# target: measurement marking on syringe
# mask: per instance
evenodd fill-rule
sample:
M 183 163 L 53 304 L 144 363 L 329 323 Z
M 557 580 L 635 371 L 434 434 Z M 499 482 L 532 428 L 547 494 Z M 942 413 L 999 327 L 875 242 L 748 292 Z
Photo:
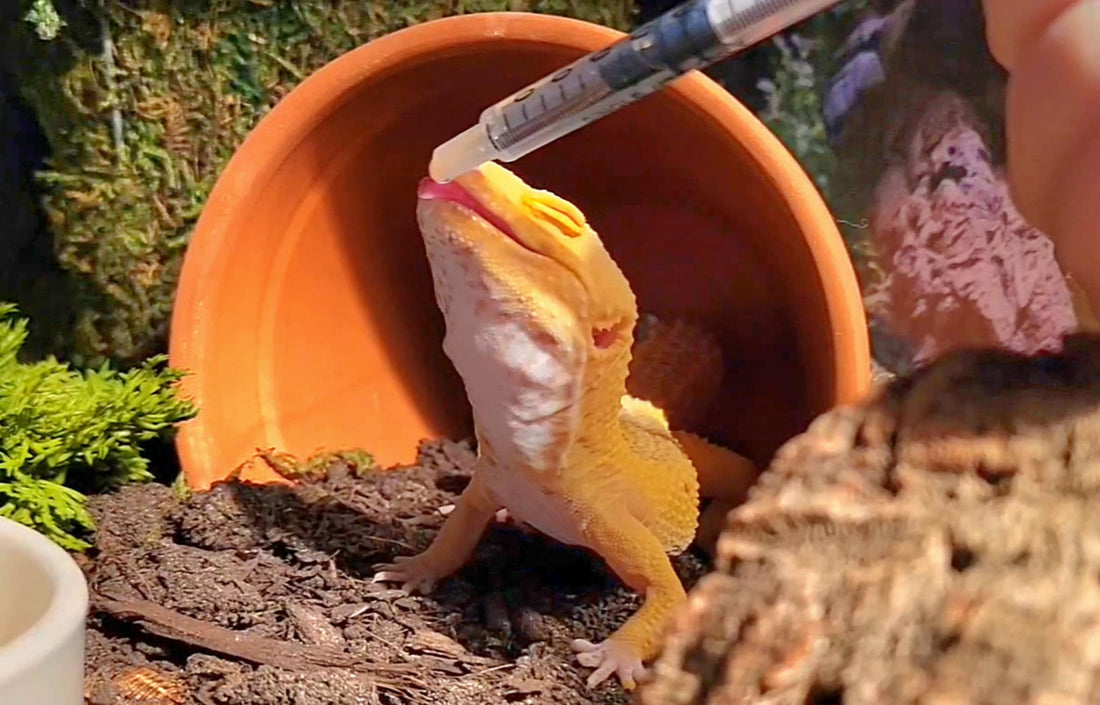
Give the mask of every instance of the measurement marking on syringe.
M 648 95 L 692 69 L 701 68 L 757 42 L 825 7 L 836 4 L 839 0 L 689 0 L 673 10 L 623 36 L 619 41 L 572 63 L 485 110 L 478 121 L 483 131 L 468 130 L 433 152 L 432 176 L 449 180 L 478 159 L 511 161 Z M 537 93 L 540 105 L 529 109 L 527 103 Z M 557 84 L 558 98 L 552 97 L 552 85 Z

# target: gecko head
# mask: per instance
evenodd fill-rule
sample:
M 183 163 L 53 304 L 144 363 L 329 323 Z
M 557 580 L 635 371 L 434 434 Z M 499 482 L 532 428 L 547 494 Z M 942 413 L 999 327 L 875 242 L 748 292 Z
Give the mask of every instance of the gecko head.
M 491 162 L 444 185 L 425 178 L 419 186 L 417 215 L 435 281 L 436 297 L 450 328 L 450 310 L 461 296 L 466 307 L 477 305 L 478 313 L 498 321 L 511 321 L 559 341 L 570 341 L 570 348 L 587 347 L 586 359 L 629 350 L 637 316 L 635 297 L 627 280 L 577 206 L 547 191 L 533 188 L 507 169 Z

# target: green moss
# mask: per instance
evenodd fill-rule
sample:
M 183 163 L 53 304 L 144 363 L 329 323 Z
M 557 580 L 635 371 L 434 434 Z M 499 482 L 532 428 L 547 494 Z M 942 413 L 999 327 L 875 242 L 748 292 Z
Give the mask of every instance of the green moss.
M 95 527 L 86 509 L 82 492 L 105 490 L 122 484 L 152 480 L 149 459 L 142 454 L 148 442 L 170 438 L 177 424 L 194 416 L 195 410 L 190 402 L 177 396 L 175 384 L 181 373 L 165 367 L 163 356 L 157 356 L 124 373 L 103 367 L 80 374 L 52 358 L 28 365 L 17 360 L 27 335 L 27 320 L 15 318 L 15 306 L 0 302 L 0 515 L 37 529 L 66 549 L 79 550 L 88 547 L 81 535 Z
M 40 120 L 53 150 L 48 169 L 40 175 L 44 207 L 58 262 L 75 281 L 75 319 L 53 349 L 79 365 L 96 365 L 106 359 L 130 365 L 164 349 L 167 324 L 181 259 L 193 227 L 218 174 L 248 132 L 271 107 L 305 77 L 344 52 L 381 35 L 427 20 L 448 15 L 495 10 L 522 10 L 571 16 L 627 29 L 634 8 L 629 0 L 408 0 L 126 0 L 52 0 L 63 21 L 50 23 L 46 2 L 23 0 L 22 21 L 4 23 L 1 39 L 8 64 Z M 25 19 L 36 7 L 44 19 L 36 23 Z

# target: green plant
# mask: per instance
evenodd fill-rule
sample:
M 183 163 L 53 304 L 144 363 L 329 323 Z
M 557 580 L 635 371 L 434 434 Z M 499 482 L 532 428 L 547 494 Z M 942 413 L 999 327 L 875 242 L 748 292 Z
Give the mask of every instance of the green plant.
M 85 507 L 84 492 L 104 490 L 124 484 L 151 480 L 148 459 L 142 455 L 144 443 L 170 436 L 176 424 L 195 415 L 193 404 L 177 395 L 175 384 L 183 373 L 165 366 L 165 357 L 155 356 L 129 371 L 117 372 L 106 366 L 80 373 L 53 358 L 31 364 L 18 361 L 18 355 L 27 335 L 27 319 L 17 318 L 15 305 L 0 302 L 0 515 L 36 529 L 66 549 L 83 551 L 89 544 L 80 535 L 94 529 L 94 521 Z
M 767 98 L 768 103 L 760 118 L 770 127 L 791 151 L 813 179 L 824 195 L 829 195 L 830 178 L 835 167 L 835 157 L 827 142 L 826 131 L 822 114 L 822 95 L 826 77 L 822 76 L 821 66 L 814 61 L 821 50 L 821 42 L 793 33 L 773 38 L 773 42 L 778 51 L 774 72 L 770 78 L 760 81 L 760 88 Z
M 23 19 L 32 25 L 38 37 L 44 41 L 54 40 L 66 23 L 58 13 L 51 0 L 33 0 L 29 9 Z
M 848 208 L 849 194 L 843 193 L 837 178 L 838 163 L 836 154 L 829 145 L 823 113 L 823 101 L 831 79 L 842 66 L 840 50 L 847 36 L 855 27 L 858 19 L 869 7 L 869 0 L 846 0 L 827 11 L 819 13 L 771 40 L 775 50 L 771 73 L 757 84 L 767 99 L 767 107 L 758 115 L 793 154 L 810 176 L 835 215 L 849 247 L 854 250 L 864 247 L 865 231 L 859 217 Z

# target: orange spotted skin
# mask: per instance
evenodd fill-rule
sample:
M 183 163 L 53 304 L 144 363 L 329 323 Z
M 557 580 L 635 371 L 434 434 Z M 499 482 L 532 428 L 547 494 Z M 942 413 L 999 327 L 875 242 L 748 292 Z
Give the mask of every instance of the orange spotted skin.
M 428 182 L 421 186 L 418 217 L 433 277 L 437 302 L 447 324 L 444 348 L 464 382 L 473 413 L 479 456 L 473 479 L 427 551 L 383 567 L 375 579 L 400 582 L 405 588 L 427 591 L 466 562 L 485 528 L 502 507 L 514 518 L 560 541 L 593 549 L 628 586 L 645 596 L 641 608 L 603 642 L 573 641 L 581 664 L 594 669 L 588 684 L 593 687 L 614 674 L 630 689 L 645 672 L 643 663 L 656 655 L 668 619 L 686 596 L 668 556 L 689 546 L 698 525 L 699 485 L 695 468 L 670 430 L 665 414 L 651 403 L 628 395 L 626 386 L 637 314 L 635 297 L 628 282 L 578 208 L 553 194 L 532 188 L 502 166 L 489 163 L 445 186 Z

